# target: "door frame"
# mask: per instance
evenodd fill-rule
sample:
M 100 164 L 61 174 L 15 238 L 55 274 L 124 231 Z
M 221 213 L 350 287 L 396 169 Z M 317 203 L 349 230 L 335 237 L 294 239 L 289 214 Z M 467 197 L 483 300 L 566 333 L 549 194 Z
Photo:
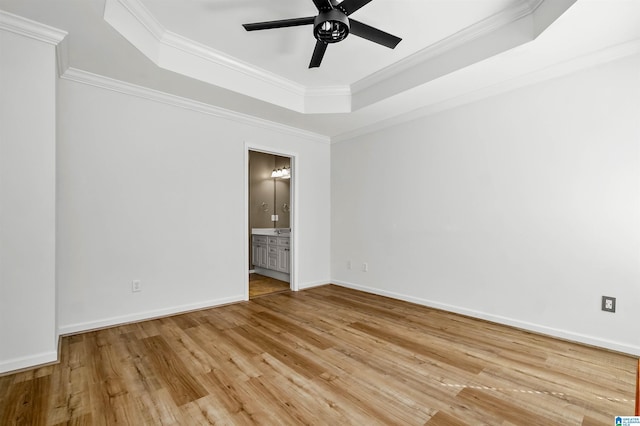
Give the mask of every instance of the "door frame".
M 290 239 L 290 289 L 293 291 L 299 291 L 298 280 L 297 240 L 298 218 L 297 212 L 298 210 L 298 188 L 297 179 L 299 167 L 299 157 L 297 153 L 257 144 L 245 141 L 244 152 L 244 198 L 245 202 L 244 213 L 245 218 L 244 223 L 244 229 L 243 233 L 245 238 L 244 249 L 243 275 L 244 283 L 244 300 L 249 301 L 249 255 L 251 248 L 250 244 L 249 221 L 249 152 L 252 151 L 275 155 L 290 158 L 291 175 L 290 186 L 290 226 L 291 230 Z

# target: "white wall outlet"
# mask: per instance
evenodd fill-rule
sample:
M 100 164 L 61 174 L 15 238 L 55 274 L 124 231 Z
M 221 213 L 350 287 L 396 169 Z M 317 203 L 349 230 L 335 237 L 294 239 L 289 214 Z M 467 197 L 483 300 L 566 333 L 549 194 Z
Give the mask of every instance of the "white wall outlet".
M 602 304 L 601 308 L 603 311 L 615 313 L 616 307 L 616 297 L 602 296 Z
M 368 270 L 368 262 L 367 264 L 366 262 L 362 264 L 362 270 L 363 272 L 367 272 Z
M 133 280 L 132 283 L 131 291 L 134 292 L 139 292 L 142 290 L 141 285 L 141 281 L 139 280 Z
M 348 260 L 346 265 L 347 267 L 347 269 L 351 270 L 352 268 L 352 261 L 350 260 Z

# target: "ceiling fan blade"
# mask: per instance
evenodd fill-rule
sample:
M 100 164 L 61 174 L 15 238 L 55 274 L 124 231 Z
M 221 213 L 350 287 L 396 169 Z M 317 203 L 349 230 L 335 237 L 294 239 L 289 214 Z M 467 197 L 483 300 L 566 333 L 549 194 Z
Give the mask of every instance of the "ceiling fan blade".
M 324 42 L 317 40 L 315 48 L 308 68 L 314 68 L 319 67 L 322 61 L 324 55 L 327 48 L 328 44 Z
M 346 15 L 350 15 L 373 0 L 345 0 L 336 6 L 338 8 L 343 11 Z
M 349 19 L 350 27 L 350 34 L 352 34 L 371 41 L 387 47 L 393 49 L 402 39 L 373 27 L 367 25 L 353 19 Z
M 320 12 L 329 10 L 333 9 L 333 6 L 330 0 L 313 0 L 313 2 L 317 8 Z
M 303 17 L 299 18 L 296 18 L 280 20 L 260 22 L 255 23 L 243 24 L 243 27 L 248 31 L 270 29 L 288 27 L 299 26 L 304 25 L 313 24 L 315 17 Z

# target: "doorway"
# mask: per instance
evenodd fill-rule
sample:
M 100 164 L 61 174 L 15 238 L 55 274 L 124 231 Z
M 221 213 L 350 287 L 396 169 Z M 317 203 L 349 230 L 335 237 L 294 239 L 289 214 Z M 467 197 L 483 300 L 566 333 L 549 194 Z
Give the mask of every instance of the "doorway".
M 247 228 L 248 260 L 247 299 L 292 290 L 292 238 L 293 234 L 291 205 L 292 201 L 292 182 L 293 178 L 292 157 L 275 153 L 252 149 L 247 150 Z

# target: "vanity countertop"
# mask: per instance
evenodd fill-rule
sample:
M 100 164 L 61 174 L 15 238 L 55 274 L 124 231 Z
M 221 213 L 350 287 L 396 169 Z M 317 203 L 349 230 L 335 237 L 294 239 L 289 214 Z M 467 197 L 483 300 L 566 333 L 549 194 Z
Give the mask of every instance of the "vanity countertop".
M 258 235 L 279 236 L 289 236 L 291 229 L 289 228 L 252 228 L 252 235 Z

